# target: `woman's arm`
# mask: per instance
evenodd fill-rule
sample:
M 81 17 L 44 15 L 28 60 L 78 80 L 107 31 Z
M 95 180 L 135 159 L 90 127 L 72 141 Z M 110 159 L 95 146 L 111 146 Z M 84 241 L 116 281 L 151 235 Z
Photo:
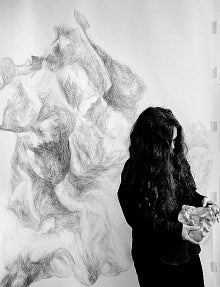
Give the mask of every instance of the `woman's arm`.
M 139 227 L 143 228 L 143 233 L 145 229 L 149 234 L 153 234 L 157 237 L 162 236 L 169 237 L 182 238 L 182 227 L 183 227 L 182 223 L 177 222 L 173 222 L 166 219 L 157 218 L 157 215 L 152 213 L 149 209 L 144 201 L 146 199 L 140 197 L 140 193 L 138 192 L 138 188 L 136 184 L 131 180 L 132 176 L 130 172 L 130 165 L 128 161 L 127 161 L 122 172 L 121 179 L 121 183 L 118 192 L 118 196 L 120 204 L 126 220 L 129 225 L 133 228 Z
M 137 191 L 134 185 L 122 180 L 121 184 L 118 191 L 118 196 L 121 207 L 127 222 L 133 229 L 138 228 L 143 231 L 143 236 L 147 234 L 150 237 L 154 239 L 168 240 L 172 239 L 179 240 L 187 240 L 195 244 L 199 244 L 200 243 L 195 241 L 189 236 L 189 232 L 194 231 L 199 227 L 192 226 L 188 226 L 179 222 L 173 222 L 166 219 L 157 218 L 157 216 L 146 210 L 143 213 L 143 208 L 141 208 L 141 203 L 138 199 Z

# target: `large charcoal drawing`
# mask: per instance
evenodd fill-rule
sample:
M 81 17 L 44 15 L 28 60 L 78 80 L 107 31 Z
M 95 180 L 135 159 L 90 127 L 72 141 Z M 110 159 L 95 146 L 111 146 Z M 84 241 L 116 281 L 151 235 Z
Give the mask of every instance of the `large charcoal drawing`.
M 1 243 L 0 286 L 11 287 L 27 286 L 43 278 L 73 276 L 83 284 L 92 285 L 100 275 L 117 275 L 131 267 L 131 237 L 130 230 L 126 224 L 118 203 L 116 193 L 120 178 L 120 172 L 127 157 L 127 141 L 130 128 L 134 120 L 137 102 L 141 99 L 144 89 L 143 81 L 127 67 L 114 60 L 93 42 L 89 39 L 86 29 L 90 26 L 83 16 L 75 11 L 75 17 L 78 24 L 77 28 L 55 27 L 56 38 L 49 52 L 42 56 L 32 56 L 30 64 L 16 65 L 11 58 L 1 59 L 1 96 L 8 97 L 4 111 L 3 120 L 0 127 L 2 131 L 12 132 L 16 134 L 17 140 L 11 164 L 12 171 L 10 192 L 7 206 L 1 208 L 8 220 L 4 227 Z
M 143 81 L 126 66 L 113 59 L 100 47 L 90 39 L 87 33 L 89 25 L 86 19 L 79 13 L 75 12 L 77 26 L 73 28 L 62 26 L 55 28 L 55 40 L 50 50 L 44 56 L 32 56 L 29 64 L 17 65 L 9 58 L 1 59 L 0 64 L 0 96 L 7 99 L 4 109 L 3 119 L 0 126 L 1 131 L 12 132 L 16 135 L 16 144 L 11 163 L 11 182 L 7 205 L 0 205 L 1 224 L 0 241 L 0 287 L 25 287 L 36 281 L 54 276 L 61 277 L 73 277 L 83 284 L 92 286 L 100 275 L 117 275 L 129 269 L 132 263 L 131 256 L 131 231 L 125 221 L 117 199 L 117 191 L 120 180 L 120 173 L 128 156 L 129 132 L 137 114 L 136 107 L 143 96 L 145 87 Z M 189 143 L 189 154 L 199 188 L 205 194 L 212 165 L 209 135 L 200 124 L 196 123 L 185 133 Z

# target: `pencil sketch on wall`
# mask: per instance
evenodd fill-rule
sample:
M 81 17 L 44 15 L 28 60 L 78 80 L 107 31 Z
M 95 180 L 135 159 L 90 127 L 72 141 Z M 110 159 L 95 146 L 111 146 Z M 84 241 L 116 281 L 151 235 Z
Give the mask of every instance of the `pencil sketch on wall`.
M 90 39 L 87 33 L 89 25 L 83 15 L 75 10 L 75 19 L 78 24 L 76 28 L 61 26 L 55 28 L 56 35 L 51 49 L 42 56 L 32 56 L 28 64 L 16 65 L 11 58 L 5 58 L 0 61 L 0 96 L 7 98 L 1 125 L 1 132 L 11 132 L 16 134 L 16 143 L 11 162 L 11 178 L 7 205 L 0 205 L 1 215 L 0 262 L 0 287 L 26 287 L 39 280 L 52 277 L 73 277 L 85 285 L 93 285 L 100 275 L 117 275 L 129 269 L 132 263 L 131 254 L 131 236 L 130 229 L 126 223 L 117 200 L 117 191 L 120 181 L 120 173 L 128 156 L 128 142 L 130 129 L 135 120 L 137 105 L 144 95 L 145 86 L 142 80 L 126 66 L 115 60 Z M 205 168 L 208 174 L 211 169 L 209 144 L 201 148 L 207 152 Z M 192 141 L 192 148 L 197 147 L 198 152 L 198 145 Z M 192 132 L 194 136 L 198 125 Z
M 127 155 L 127 139 L 130 127 L 134 120 L 136 103 L 141 99 L 144 89 L 143 81 L 127 67 L 114 60 L 87 37 L 86 29 L 90 26 L 81 14 L 75 11 L 75 17 L 78 23 L 78 28 L 55 27 L 56 38 L 50 51 L 41 57 L 33 56 L 29 65 L 15 65 L 10 58 L 2 59 L 0 64 L 1 86 L 1 96 L 8 97 L 0 129 L 4 131 L 10 131 L 16 134 L 16 145 L 11 163 L 12 173 L 8 204 L 4 211 L 8 220 L 4 227 L 4 235 L 1 241 L 0 286 L 23 287 L 43 278 L 73 276 L 83 284 L 92 285 L 100 275 L 117 275 L 131 266 L 130 241 L 130 231 L 126 224 L 116 197 L 116 193 L 120 178 L 120 172 Z

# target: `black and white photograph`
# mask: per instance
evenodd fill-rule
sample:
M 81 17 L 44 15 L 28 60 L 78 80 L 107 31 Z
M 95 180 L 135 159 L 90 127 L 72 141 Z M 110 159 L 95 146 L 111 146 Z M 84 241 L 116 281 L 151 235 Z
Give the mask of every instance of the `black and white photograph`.
M 220 2 L 215 0 L 5 0 L 0 0 L 0 246 L 0 287 L 82 287 L 86 286 L 103 287 L 220 287 L 220 71 Z

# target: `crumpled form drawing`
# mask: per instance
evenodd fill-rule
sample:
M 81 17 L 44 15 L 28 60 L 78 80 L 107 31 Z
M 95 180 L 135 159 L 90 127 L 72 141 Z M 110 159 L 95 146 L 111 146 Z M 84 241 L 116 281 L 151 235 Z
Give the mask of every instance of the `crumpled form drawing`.
M 120 174 L 127 156 L 128 136 L 136 114 L 136 105 L 141 98 L 145 88 L 142 80 L 127 67 L 114 60 L 90 39 L 87 34 L 88 23 L 84 17 L 76 11 L 75 17 L 78 24 L 77 28 L 55 27 L 56 38 L 50 50 L 43 56 L 32 56 L 30 64 L 17 65 L 9 58 L 0 60 L 0 97 L 7 97 L 2 122 L 0 126 L 1 131 L 9 131 L 16 134 L 17 140 L 11 164 L 12 172 L 8 206 L 1 206 L 1 213 L 7 219 L 1 225 L 3 237 L 0 241 L 0 286 L 22 287 L 44 278 L 72 276 L 84 285 L 94 284 L 100 275 L 117 275 L 129 269 L 132 263 L 131 256 L 131 231 L 126 223 L 117 199 L 117 191 L 120 181 Z

